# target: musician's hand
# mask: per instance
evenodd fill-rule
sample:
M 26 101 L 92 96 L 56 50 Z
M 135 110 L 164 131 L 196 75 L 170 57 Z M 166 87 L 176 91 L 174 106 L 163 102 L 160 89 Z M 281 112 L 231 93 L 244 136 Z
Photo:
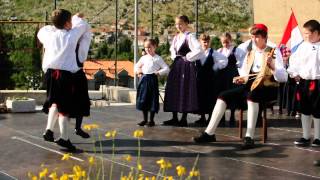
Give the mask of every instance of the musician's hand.
M 245 79 L 242 77 L 238 77 L 234 79 L 233 82 L 238 85 L 243 84 L 245 83 Z
M 275 63 L 272 57 L 270 55 L 267 59 L 267 65 L 270 69 L 274 71 L 275 69 Z
M 83 18 L 84 16 L 84 14 L 80 12 L 79 12 L 75 14 L 77 15 L 76 16 L 80 17 L 78 18 Z
M 139 73 L 137 74 L 139 78 L 142 77 L 143 73 Z

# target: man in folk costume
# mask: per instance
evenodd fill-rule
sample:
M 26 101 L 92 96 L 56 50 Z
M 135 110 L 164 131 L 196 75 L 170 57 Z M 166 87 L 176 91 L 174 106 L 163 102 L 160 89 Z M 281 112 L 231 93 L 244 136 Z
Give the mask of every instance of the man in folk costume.
M 234 79 L 234 82 L 241 86 L 221 92 L 214 108 L 210 122 L 205 131 L 199 137 L 194 137 L 194 141 L 198 143 L 211 142 L 216 142 L 215 131 L 226 109 L 227 105 L 234 103 L 241 106 L 247 102 L 248 109 L 247 116 L 247 131 L 244 140 L 243 149 L 254 148 L 254 133 L 259 111 L 259 103 L 276 99 L 278 82 L 283 82 L 287 81 L 288 75 L 283 65 L 283 60 L 279 49 L 269 47 L 267 43 L 268 28 L 263 24 L 254 24 L 250 30 L 250 34 L 252 35 L 251 40 L 247 48 L 247 53 L 239 71 L 240 76 Z

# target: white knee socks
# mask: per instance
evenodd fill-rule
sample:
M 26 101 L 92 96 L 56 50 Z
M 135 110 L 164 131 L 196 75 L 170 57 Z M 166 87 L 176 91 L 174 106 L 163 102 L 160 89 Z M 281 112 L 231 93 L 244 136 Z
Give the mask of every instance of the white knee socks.
M 219 99 L 218 99 L 215 106 L 213 111 L 212 114 L 209 124 L 205 131 L 207 134 L 211 135 L 215 134 L 215 131 L 219 123 L 225 112 L 227 105 L 223 100 Z
M 54 105 L 52 105 L 49 109 L 47 124 L 46 130 L 48 130 L 48 129 L 52 131 L 54 130 L 54 128 L 56 121 L 58 118 L 58 110 L 56 106 Z
M 247 126 L 246 137 L 251 137 L 253 139 L 254 137 L 255 129 L 258 116 L 259 110 L 259 104 L 254 102 L 248 101 L 247 102 L 248 106 L 247 117 Z
M 69 139 L 68 134 L 68 122 L 67 122 L 69 118 L 65 116 L 61 115 L 59 115 L 59 123 L 60 131 L 61 135 L 60 136 L 62 139 L 67 140 Z
M 311 128 L 312 122 L 311 117 L 310 115 L 306 115 L 302 114 L 301 117 L 302 126 L 303 132 L 303 138 L 306 139 L 310 139 L 311 133 Z
M 314 118 L 314 139 L 319 139 L 320 141 L 320 119 L 318 118 Z

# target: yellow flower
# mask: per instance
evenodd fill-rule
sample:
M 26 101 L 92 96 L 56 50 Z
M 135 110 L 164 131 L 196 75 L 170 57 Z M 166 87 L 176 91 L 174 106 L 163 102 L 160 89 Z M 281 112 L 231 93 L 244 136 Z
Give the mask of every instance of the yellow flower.
M 137 166 L 138 170 L 141 171 L 142 169 L 142 165 L 139 163 Z
M 144 180 L 144 174 L 139 174 L 138 180 Z
M 199 171 L 197 170 L 193 170 L 189 172 L 189 176 L 191 177 L 195 177 L 199 176 Z
M 167 169 L 172 167 L 172 165 L 169 161 L 165 161 L 162 157 L 161 159 L 157 161 L 157 164 L 159 164 L 161 169 Z
M 45 168 L 40 172 L 39 173 L 39 178 L 43 178 L 47 176 L 48 172 L 48 170 L 49 169 Z
M 167 176 L 167 180 L 173 180 L 173 176 L 169 176 L 168 178 Z
M 116 135 L 117 131 L 115 130 L 111 131 L 108 131 L 105 135 L 105 137 L 110 138 L 110 137 L 114 138 Z
M 66 155 L 65 153 L 61 159 L 62 160 L 69 160 L 71 155 L 73 155 L 71 153 L 67 153 Z
M 92 156 L 91 155 L 88 159 L 89 165 L 93 165 L 95 162 L 95 158 Z
M 123 176 L 122 175 L 121 180 L 128 180 L 127 176 Z
M 89 131 L 95 129 L 99 128 L 99 125 L 95 124 L 85 124 L 83 127 L 84 129 Z
M 176 167 L 177 173 L 179 177 L 180 177 L 186 174 L 186 168 L 180 165 Z
M 133 136 L 137 138 L 139 138 L 143 137 L 144 133 L 143 130 L 138 130 L 134 131 L 134 132 Z
M 60 178 L 60 180 L 68 180 L 69 179 L 68 174 L 63 174 Z
M 127 155 L 123 157 L 124 160 L 128 162 L 131 162 L 132 158 L 130 155 Z
M 49 176 L 49 178 L 51 178 L 53 180 L 59 180 L 56 172 L 52 172 Z
M 34 175 L 30 172 L 28 172 L 28 175 L 29 179 L 34 180 L 38 180 L 38 177 Z
M 82 169 L 80 166 L 77 165 L 73 167 L 73 171 L 74 175 L 80 178 L 81 177 L 85 177 L 86 176 L 86 172 L 83 170 Z

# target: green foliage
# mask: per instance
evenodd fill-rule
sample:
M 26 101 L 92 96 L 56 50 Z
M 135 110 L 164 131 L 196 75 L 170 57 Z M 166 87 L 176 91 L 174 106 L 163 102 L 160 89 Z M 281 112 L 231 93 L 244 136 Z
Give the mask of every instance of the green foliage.
M 218 49 L 222 47 L 220 40 L 220 38 L 216 36 L 212 38 L 211 42 L 210 47 L 214 49 Z

